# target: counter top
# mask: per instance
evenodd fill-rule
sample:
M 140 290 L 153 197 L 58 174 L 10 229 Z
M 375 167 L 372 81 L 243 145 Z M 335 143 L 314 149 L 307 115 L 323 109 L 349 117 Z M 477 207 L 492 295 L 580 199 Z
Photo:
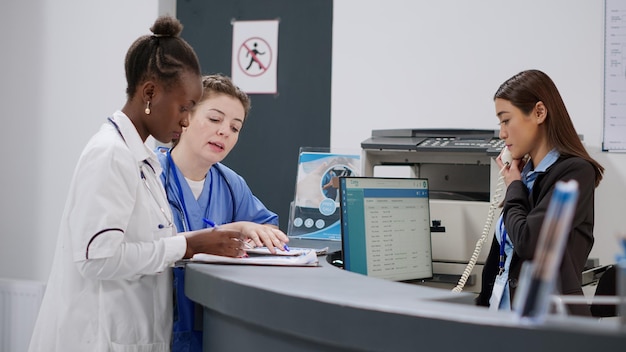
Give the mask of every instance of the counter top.
M 454 292 L 447 290 L 374 278 L 342 270 L 327 263 L 324 257 L 320 257 L 320 267 L 286 267 L 198 264 L 187 264 L 185 293 L 193 300 L 204 306 L 204 323 L 205 347 L 214 351 L 264 347 L 260 350 L 293 351 L 356 350 L 389 351 L 415 350 L 424 347 L 428 351 L 484 350 L 490 346 L 506 346 L 507 351 L 599 350 L 603 351 L 623 349 L 626 344 L 626 331 L 620 329 L 616 321 L 602 321 L 597 319 L 566 316 L 550 316 L 544 324 L 538 325 L 521 322 L 511 312 L 491 312 L 486 308 L 473 305 L 474 294 Z

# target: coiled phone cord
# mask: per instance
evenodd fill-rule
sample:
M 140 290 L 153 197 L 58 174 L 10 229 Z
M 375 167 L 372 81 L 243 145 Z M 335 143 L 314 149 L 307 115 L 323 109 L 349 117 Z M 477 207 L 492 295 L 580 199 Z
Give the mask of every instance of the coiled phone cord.
M 464 287 L 467 280 L 473 269 L 482 249 L 482 246 L 489 234 L 495 215 L 496 208 L 497 208 L 500 201 L 499 199 L 504 187 L 504 178 L 502 173 L 508 165 L 507 163 L 499 172 L 499 176 L 495 191 L 494 192 L 493 198 L 488 211 L 487 219 L 485 223 L 481 237 L 477 241 L 474 251 L 469 261 L 458 282 L 457 286 L 452 289 L 453 292 L 461 292 Z

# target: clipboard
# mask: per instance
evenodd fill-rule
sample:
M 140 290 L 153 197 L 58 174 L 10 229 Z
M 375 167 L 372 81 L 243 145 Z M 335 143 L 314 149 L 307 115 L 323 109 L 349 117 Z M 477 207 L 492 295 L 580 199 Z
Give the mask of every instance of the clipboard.
M 193 256 L 187 263 L 227 264 L 248 265 L 288 266 L 296 266 L 315 267 L 319 265 L 317 254 L 315 250 L 309 249 L 297 255 L 276 255 L 254 254 L 247 257 L 241 257 L 237 258 L 222 256 L 200 253 Z

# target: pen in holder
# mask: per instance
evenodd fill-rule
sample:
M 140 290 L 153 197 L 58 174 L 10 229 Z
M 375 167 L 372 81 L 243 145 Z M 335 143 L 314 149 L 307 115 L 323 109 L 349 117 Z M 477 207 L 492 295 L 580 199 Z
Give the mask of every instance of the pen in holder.
M 533 261 L 524 263 L 520 274 L 519 285 L 513 304 L 514 310 L 519 317 L 526 318 L 533 322 L 542 322 L 549 310 L 552 295 L 555 289 L 555 283 L 558 275 L 557 271 L 561 263 L 565 244 L 569 234 L 578 196 L 578 184 L 574 179 L 566 182 L 562 181 L 557 182 L 540 231 L 539 238 Z

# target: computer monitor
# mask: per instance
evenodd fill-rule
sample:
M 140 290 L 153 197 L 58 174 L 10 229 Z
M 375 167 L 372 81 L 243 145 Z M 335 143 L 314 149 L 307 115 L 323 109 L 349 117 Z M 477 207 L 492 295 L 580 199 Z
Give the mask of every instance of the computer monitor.
M 430 226 L 429 191 L 427 179 L 419 178 L 346 177 L 340 177 L 340 198 L 341 220 L 342 255 L 344 269 L 369 276 L 398 281 L 408 281 L 431 278 L 433 274 Z

